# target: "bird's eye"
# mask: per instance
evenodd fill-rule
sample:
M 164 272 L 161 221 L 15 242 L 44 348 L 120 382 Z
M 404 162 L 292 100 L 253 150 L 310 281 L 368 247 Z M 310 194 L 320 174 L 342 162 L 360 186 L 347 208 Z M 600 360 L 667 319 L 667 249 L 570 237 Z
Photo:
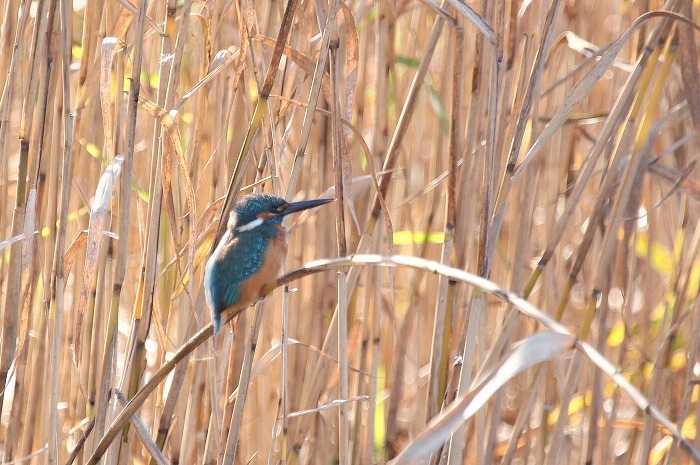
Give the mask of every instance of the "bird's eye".
M 280 214 L 284 212 L 286 205 L 287 204 L 282 204 L 284 205 L 277 205 L 272 207 L 270 211 L 275 214 Z

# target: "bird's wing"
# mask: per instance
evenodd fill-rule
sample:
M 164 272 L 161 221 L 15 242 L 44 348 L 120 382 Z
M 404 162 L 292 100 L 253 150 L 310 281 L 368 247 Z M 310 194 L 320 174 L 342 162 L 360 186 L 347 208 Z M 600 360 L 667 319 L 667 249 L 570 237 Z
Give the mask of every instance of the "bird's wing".
M 259 241 L 255 241 L 246 236 L 241 235 L 225 245 L 228 250 L 222 250 L 218 257 L 217 262 L 212 268 L 210 286 L 213 290 L 212 297 L 214 307 L 218 313 L 238 303 L 241 298 L 240 291 L 240 284 L 249 279 L 259 270 L 264 259 L 266 244 Z
M 222 289 L 221 301 L 222 303 L 222 310 L 235 304 L 239 301 L 240 297 L 237 284 L 229 284 Z

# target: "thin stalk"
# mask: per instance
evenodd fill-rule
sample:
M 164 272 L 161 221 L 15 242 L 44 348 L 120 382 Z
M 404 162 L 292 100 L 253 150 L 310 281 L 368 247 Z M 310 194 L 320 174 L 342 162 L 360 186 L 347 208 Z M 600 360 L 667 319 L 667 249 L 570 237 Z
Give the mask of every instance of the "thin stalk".
M 331 138 L 333 154 L 334 182 L 337 201 L 336 228 L 338 256 L 347 256 L 347 243 L 345 221 L 345 191 L 342 159 L 348 155 L 343 153 L 342 140 L 343 134 L 340 123 L 339 78 L 338 48 L 339 44 L 335 34 L 330 44 L 330 61 L 332 98 L 330 107 L 331 115 Z M 339 396 L 341 400 L 349 399 L 348 372 L 348 283 L 347 270 L 339 270 L 337 274 L 338 310 L 338 355 L 339 377 Z M 339 465 L 349 465 L 350 461 L 349 436 L 349 408 L 347 403 L 342 403 L 338 408 L 339 436 Z M 332 25 L 330 33 L 334 34 Z
M 234 463 L 242 421 L 244 408 L 250 381 L 251 371 L 264 310 L 264 302 L 259 302 L 256 307 L 251 327 L 244 357 L 243 366 L 240 378 L 238 392 L 235 403 L 230 427 L 222 462 L 223 465 L 231 465 Z

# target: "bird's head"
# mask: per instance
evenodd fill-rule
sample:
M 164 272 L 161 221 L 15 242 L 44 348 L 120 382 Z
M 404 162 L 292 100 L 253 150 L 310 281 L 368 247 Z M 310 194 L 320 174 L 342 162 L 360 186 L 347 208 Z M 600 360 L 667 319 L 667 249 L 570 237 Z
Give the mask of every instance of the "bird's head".
M 286 215 L 318 206 L 328 203 L 335 199 L 317 199 L 290 203 L 281 198 L 267 194 L 252 194 L 243 198 L 236 204 L 231 213 L 228 224 L 228 228 L 236 233 L 240 233 L 253 230 L 261 225 L 275 223 L 280 224 Z

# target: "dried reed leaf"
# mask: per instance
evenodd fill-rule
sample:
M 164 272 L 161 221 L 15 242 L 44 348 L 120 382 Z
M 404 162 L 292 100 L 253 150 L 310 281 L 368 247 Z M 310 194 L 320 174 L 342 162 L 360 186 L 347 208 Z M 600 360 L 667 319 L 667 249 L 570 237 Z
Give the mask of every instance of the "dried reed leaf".
M 315 68 L 315 62 L 299 51 L 289 46 L 285 46 L 283 50 L 284 55 L 289 58 L 307 74 L 313 76 Z M 330 85 L 328 72 L 324 72 L 321 87 L 325 97 L 330 101 Z M 258 41 L 268 47 L 274 47 L 275 43 L 274 39 L 261 35 L 255 35 L 252 40 Z
M 113 37 L 105 37 L 102 41 L 99 92 L 102 112 L 104 143 L 104 148 L 103 153 L 107 160 L 111 160 L 113 155 L 113 129 L 111 103 L 112 99 L 111 91 L 112 85 L 112 66 L 115 54 L 120 52 L 125 48 L 125 44 L 117 38 Z
M 344 404 L 352 403 L 369 399 L 369 396 L 365 395 L 357 396 L 347 399 L 341 399 L 335 400 L 330 403 L 317 407 L 317 408 L 294 412 L 289 414 L 289 418 L 299 417 L 300 416 L 319 413 L 322 411 L 338 407 Z
M 548 332 L 535 334 L 518 343 L 506 359 L 494 372 L 478 382 L 476 387 L 453 403 L 443 412 L 432 420 L 424 432 L 409 444 L 391 463 L 395 465 L 407 464 L 412 461 L 425 458 L 437 449 L 448 440 L 452 432 L 472 416 L 490 399 L 492 395 L 518 374 L 535 365 L 552 359 L 574 348 L 576 340 L 574 336 Z
M 87 243 L 88 233 L 86 230 L 81 230 L 66 251 L 64 257 L 64 268 L 66 276 L 70 275 L 74 261 L 78 253 L 85 245 Z M 64 283 L 65 287 L 67 284 L 67 279 Z
M 108 216 L 108 210 L 113 191 L 114 185 L 120 173 L 123 157 L 117 156 L 114 160 L 105 170 L 99 181 L 92 204 L 87 235 L 87 241 L 85 265 L 79 303 L 78 304 L 75 337 L 74 364 L 79 368 L 83 321 L 90 294 L 94 292 L 98 269 L 98 256 L 103 237 L 104 230 L 108 228 L 107 220 Z
M 520 165 L 516 168 L 515 175 L 521 173 L 527 164 L 531 162 L 549 140 L 567 121 L 575 107 L 585 98 L 589 95 L 594 86 L 602 77 L 632 34 L 638 29 L 644 26 L 645 22 L 653 18 L 665 16 L 687 23 L 686 19 L 674 13 L 666 11 L 653 11 L 642 15 L 617 39 L 605 47 L 596 55 L 599 59 L 588 73 L 578 82 L 560 105 L 558 109 L 530 148 Z M 698 26 L 692 25 L 693 27 L 698 28 Z
M 679 190 L 683 190 L 684 184 L 688 181 L 688 177 L 693 173 L 694 168 L 696 164 L 696 161 L 693 161 L 688 167 L 681 172 L 679 176 L 677 181 L 673 184 L 671 188 L 652 208 L 652 210 L 656 209 L 660 207 L 666 202 Z M 693 195 L 692 191 L 688 194 Z M 698 198 L 696 194 L 695 196 L 696 200 Z M 637 218 L 635 216 L 631 218 Z
M 24 347 L 28 330 L 28 323 L 30 307 L 31 288 L 33 280 L 34 246 L 34 234 L 36 226 L 36 189 L 32 188 L 29 193 L 26 205 L 26 210 L 23 231 L 23 236 L 29 238 L 22 243 L 22 252 L 21 286 L 20 297 L 21 312 L 18 324 L 17 337 L 17 343 L 13 359 L 13 363 L 7 378 L 11 378 L 16 368 L 16 362 Z
M 339 5 L 344 21 L 344 37 L 346 49 L 346 54 L 345 75 L 344 79 L 345 83 L 345 104 L 344 119 L 351 121 L 354 107 L 359 63 L 359 38 L 352 12 L 344 2 L 340 1 Z M 346 133 L 350 130 L 346 126 Z
M 555 49 L 560 46 L 565 42 L 570 49 L 587 57 L 573 66 L 567 69 L 564 75 L 556 80 L 546 89 L 541 92 L 539 96 L 542 98 L 550 94 L 559 87 L 570 79 L 586 66 L 596 59 L 600 51 L 600 47 L 583 39 L 571 31 L 566 31 L 557 39 Z M 616 58 L 613 62 L 612 66 L 626 72 L 631 72 L 635 69 L 631 65 Z M 551 53 L 549 59 L 555 55 Z
M 565 40 L 568 48 L 590 59 L 594 59 L 600 51 L 600 47 L 584 39 L 572 31 L 565 31 L 561 40 Z M 632 72 L 632 67 L 627 63 L 616 59 L 612 61 L 612 66 L 626 72 Z M 587 64 L 589 60 L 584 60 L 581 64 Z M 570 74 L 568 71 L 567 76 Z M 578 70 L 578 64 L 576 68 Z
M 176 103 L 170 113 L 174 117 L 179 110 L 187 101 L 193 95 L 199 90 L 199 88 L 208 83 L 218 75 L 224 68 L 235 60 L 239 56 L 240 52 L 238 49 L 234 50 L 232 46 L 227 49 L 221 50 L 215 55 L 214 60 L 210 63 L 208 74 L 196 84 Z
M 700 201 L 700 183 L 688 177 L 693 173 L 696 163 L 696 159 L 690 165 L 680 172 L 661 164 L 654 163 L 650 164 L 649 171 L 653 174 L 662 179 L 673 184 L 671 191 L 665 196 L 663 200 L 656 205 L 657 207 L 677 189 L 689 195 L 695 199 Z
M 495 44 L 495 36 L 493 28 L 476 12 L 464 2 L 457 0 L 448 0 L 448 3 L 452 6 L 463 16 L 477 28 L 487 39 L 491 44 Z
M 175 210 L 172 188 L 171 158 L 172 153 L 170 149 L 174 147 L 171 139 L 171 144 L 163 144 L 160 180 L 162 187 L 162 205 L 164 205 L 168 218 L 168 224 L 170 228 L 171 235 L 175 249 L 179 250 L 181 246 L 179 235 L 178 220 L 178 216 Z M 182 153 L 184 152 L 179 139 L 177 145 L 178 144 Z M 172 123 L 173 127 L 177 127 L 174 123 L 174 117 L 168 124 Z M 179 262 L 177 262 L 177 268 L 180 269 Z M 179 136 L 179 130 L 178 132 L 178 140 Z
M 356 89 L 359 48 L 359 40 L 354 20 L 351 11 L 344 2 L 339 1 L 338 4 L 343 15 L 345 25 L 344 32 L 345 47 L 346 53 L 345 74 L 344 78 L 345 84 L 345 104 L 343 113 L 343 117 L 349 121 L 352 119 L 352 110 L 354 106 L 354 98 Z M 358 232 L 362 232 L 355 208 L 351 190 L 352 180 L 352 168 L 350 160 L 347 139 L 350 129 L 344 125 L 343 136 L 340 141 L 340 149 L 341 147 L 340 159 L 342 166 L 343 190 L 345 203 L 352 217 Z M 367 153 L 368 159 L 371 159 L 371 155 Z M 338 138 L 342 135 L 338 134 Z

